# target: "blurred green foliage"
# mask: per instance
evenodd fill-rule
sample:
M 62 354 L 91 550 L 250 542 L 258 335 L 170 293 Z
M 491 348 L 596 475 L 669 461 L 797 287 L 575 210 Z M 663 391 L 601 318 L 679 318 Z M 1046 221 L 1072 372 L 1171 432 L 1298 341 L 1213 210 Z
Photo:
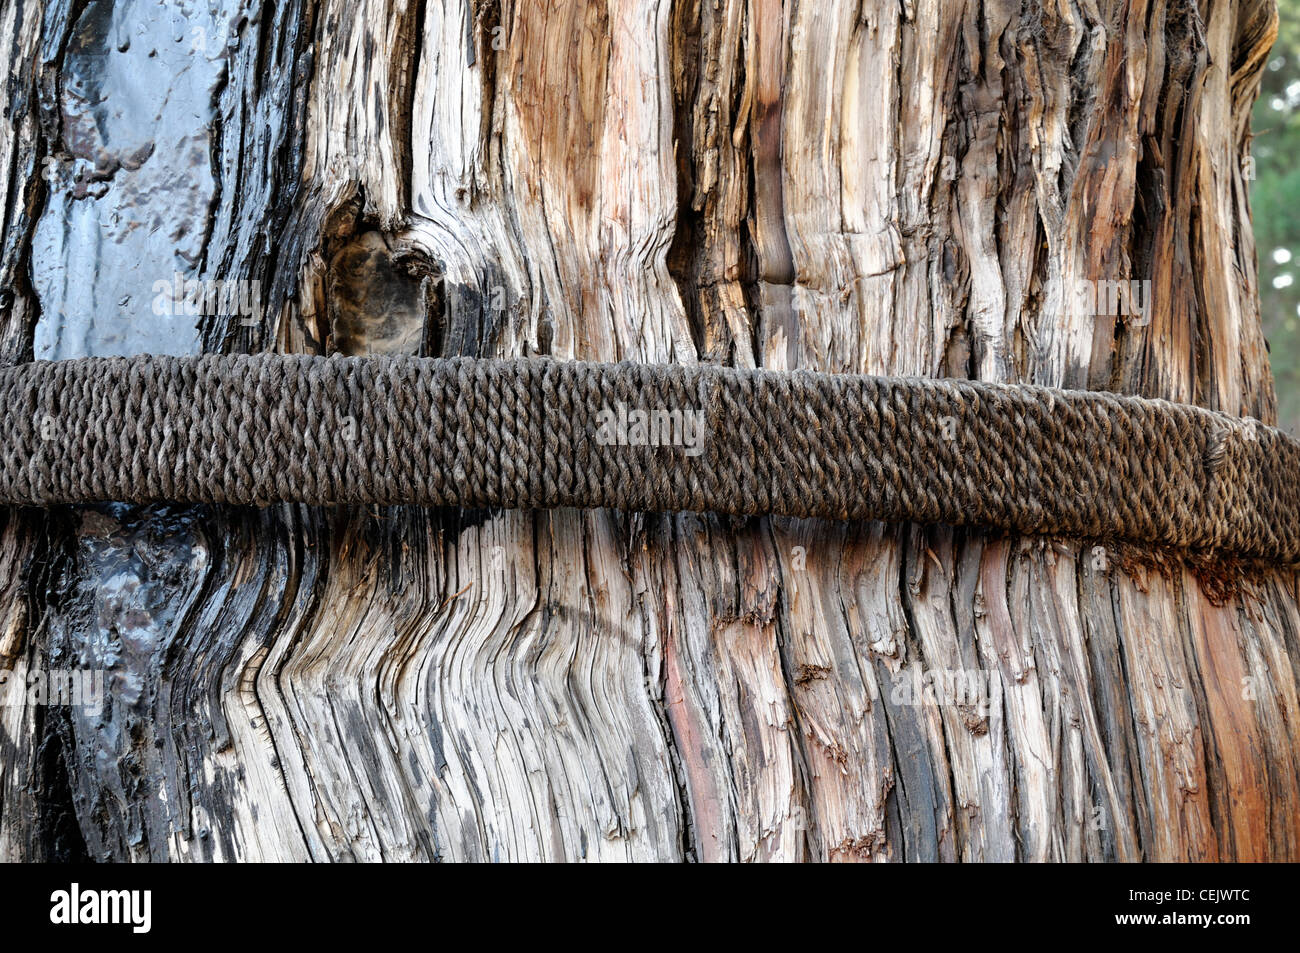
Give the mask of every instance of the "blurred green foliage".
M 1249 183 L 1258 253 L 1263 327 L 1271 349 L 1270 357 L 1278 393 L 1280 425 L 1285 429 L 1300 435 L 1300 216 L 1296 215 L 1300 205 L 1300 0 L 1278 0 L 1280 19 L 1279 36 L 1265 70 L 1261 94 L 1253 113 L 1255 180 Z

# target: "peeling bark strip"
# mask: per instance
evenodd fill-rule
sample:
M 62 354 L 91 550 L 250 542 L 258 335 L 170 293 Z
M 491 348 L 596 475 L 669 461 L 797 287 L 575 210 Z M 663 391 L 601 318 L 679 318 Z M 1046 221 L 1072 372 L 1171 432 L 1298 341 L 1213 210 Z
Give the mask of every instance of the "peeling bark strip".
M 518 360 L 245 356 L 241 357 L 100 359 L 24 365 L 0 371 L 0 404 L 10 409 L 1 427 L 0 502 L 32 505 L 96 502 L 384 504 L 526 508 L 581 507 L 923 522 L 1192 548 L 1300 563 L 1300 444 L 1271 428 L 1191 407 L 1104 394 L 976 383 L 654 365 Z
M 1272 423 L 1273 393 L 1257 310 L 1248 187 L 1249 113 L 1277 23 L 1270 0 L 1137 0 L 1059 4 L 992 0 L 673 0 L 335 0 L 205 5 L 0 0 L 0 65 L 11 105 L 0 118 L 0 359 L 14 365 L 48 345 L 62 355 L 265 351 L 719 364 L 1081 388 L 1166 399 Z M 0 514 L 0 662 L 13 676 L 80 667 L 110 673 L 106 714 L 21 703 L 0 707 L 0 857 L 125 859 L 1300 860 L 1300 578 L 1280 567 L 1226 583 L 1227 566 L 1168 561 L 1157 551 L 875 523 L 394 507 L 342 510 L 103 506 Z M 255 323 L 231 315 L 155 316 L 152 286 L 180 272 L 187 281 L 260 281 L 267 305 Z M 1078 288 L 1149 281 L 1142 315 L 1089 304 Z

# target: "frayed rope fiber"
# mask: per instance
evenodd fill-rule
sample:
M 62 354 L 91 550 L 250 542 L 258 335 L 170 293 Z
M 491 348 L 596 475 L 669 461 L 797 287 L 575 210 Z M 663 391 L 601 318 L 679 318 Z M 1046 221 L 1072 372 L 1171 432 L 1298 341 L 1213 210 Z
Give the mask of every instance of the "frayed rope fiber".
M 91 501 L 433 505 L 512 508 L 605 507 L 636 511 L 689 511 L 940 523 L 1221 551 L 1283 562 L 1300 562 L 1300 444 L 1274 429 L 1190 406 L 1115 395 L 941 380 L 742 370 L 715 366 L 608 364 L 532 360 L 252 356 L 95 358 L 0 368 L 3 452 L 0 503 L 37 506 Z

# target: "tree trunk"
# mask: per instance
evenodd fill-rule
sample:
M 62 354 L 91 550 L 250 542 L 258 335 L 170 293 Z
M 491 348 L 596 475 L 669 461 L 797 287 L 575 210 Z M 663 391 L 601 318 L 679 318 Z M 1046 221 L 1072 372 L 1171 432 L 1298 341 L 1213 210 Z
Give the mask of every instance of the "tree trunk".
M 3 122 L 0 348 L 6 361 L 116 353 L 275 350 L 693 362 L 1020 382 L 1153 395 L 1273 421 L 1275 399 L 1259 320 L 1248 195 L 1249 111 L 1277 24 L 1272 1 L 816 0 L 295 0 L 274 4 L 2 0 L 0 62 L 12 98 Z M 12 686 L 54 669 L 106 671 L 105 707 L 53 706 L 12 690 L 0 712 L 0 857 L 144 860 L 1300 860 L 1300 579 L 1294 571 L 1079 540 L 1020 538 L 940 527 L 612 512 L 101 506 L 0 515 L 0 660 Z M 159 315 L 156 297 L 175 279 L 258 282 L 263 309 Z M 1145 309 L 1086 307 L 1070 289 L 1110 281 L 1150 282 Z

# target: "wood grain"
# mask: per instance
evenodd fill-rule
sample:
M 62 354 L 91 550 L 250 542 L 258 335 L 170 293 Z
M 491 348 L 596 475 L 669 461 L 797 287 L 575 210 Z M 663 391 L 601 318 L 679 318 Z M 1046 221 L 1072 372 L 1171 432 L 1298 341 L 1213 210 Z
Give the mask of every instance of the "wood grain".
M 22 705 L 0 708 L 0 857 L 165 860 L 1295 860 L 1300 854 L 1300 579 L 1292 572 L 1199 565 L 1129 548 L 911 526 L 580 513 L 104 507 L 3 517 L 0 539 L 0 664 L 16 675 L 72 657 L 112 673 L 109 716 Z M 1248 187 L 1249 111 L 1277 21 L 1271 2 L 908 0 L 902 3 L 649 0 L 292 0 L 231 21 L 218 95 L 203 101 L 214 185 L 193 274 L 262 281 L 267 307 L 257 323 L 203 316 L 200 348 L 721 362 L 1101 388 L 1186 401 L 1270 422 L 1275 404 L 1259 318 Z M 59 77 L 71 48 L 131 57 L 85 26 L 87 4 L 1 2 L 0 66 L 17 96 L 0 124 L 4 209 L 0 343 L 9 362 L 30 357 L 33 334 L 59 320 L 31 285 L 33 236 L 65 183 L 41 178 L 41 158 L 72 153 Z M 1151 280 L 1150 321 L 1081 312 L 1069 291 L 1079 280 Z M 82 260 L 170 278 L 173 261 L 128 262 L 75 235 L 43 276 Z M 171 221 L 185 196 L 162 189 L 128 203 L 126 172 L 105 186 L 140 221 Z M 98 326 L 156 336 L 156 316 L 88 300 Z M 171 144 L 159 140 L 146 163 L 184 168 Z M 130 0 L 113 8 L 124 24 L 145 14 Z

